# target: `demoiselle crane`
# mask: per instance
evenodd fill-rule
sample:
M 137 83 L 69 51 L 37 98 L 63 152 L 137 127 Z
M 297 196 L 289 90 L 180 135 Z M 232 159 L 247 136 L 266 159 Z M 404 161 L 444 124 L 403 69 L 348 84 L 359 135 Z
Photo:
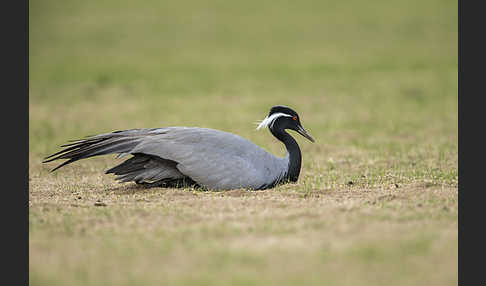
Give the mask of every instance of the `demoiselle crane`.
M 297 181 L 301 170 L 301 152 L 296 140 L 285 129 L 294 130 L 314 143 L 314 140 L 301 125 L 299 115 L 287 106 L 278 105 L 272 107 L 267 117 L 260 122 L 256 130 L 268 127 L 271 133 L 286 146 L 287 154 L 282 158 L 276 157 L 257 145 L 235 134 L 212 129 L 195 127 L 176 127 L 133 129 L 95 135 L 63 145 L 64 149 L 45 158 L 43 163 L 61 159 L 69 159 L 52 170 L 53 171 L 78 160 L 100 155 L 117 153 L 119 157 L 131 154 L 131 158 L 105 172 L 116 174 L 116 180 L 123 182 L 133 181 L 139 184 L 151 186 L 173 187 L 194 185 L 208 189 L 223 190 L 242 188 L 258 190 L 272 188 L 278 184 Z

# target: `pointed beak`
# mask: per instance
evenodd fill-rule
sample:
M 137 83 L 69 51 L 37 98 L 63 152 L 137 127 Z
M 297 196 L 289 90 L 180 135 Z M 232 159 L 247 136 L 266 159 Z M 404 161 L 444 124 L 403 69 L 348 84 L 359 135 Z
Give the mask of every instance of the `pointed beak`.
M 303 127 L 299 125 L 297 131 L 300 134 L 304 137 L 311 141 L 311 142 L 315 142 L 315 141 L 312 136 L 311 137 Z

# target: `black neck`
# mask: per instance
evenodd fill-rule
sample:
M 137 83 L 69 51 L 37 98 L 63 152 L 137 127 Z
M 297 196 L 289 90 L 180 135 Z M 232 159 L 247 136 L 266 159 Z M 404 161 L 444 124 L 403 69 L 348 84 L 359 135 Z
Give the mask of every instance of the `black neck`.
M 283 129 L 279 129 L 275 130 L 271 129 L 270 130 L 275 137 L 284 143 L 289 154 L 289 163 L 288 170 L 285 177 L 282 179 L 287 180 L 292 182 L 296 182 L 299 176 L 301 167 L 301 162 L 302 158 L 300 149 L 295 139 Z

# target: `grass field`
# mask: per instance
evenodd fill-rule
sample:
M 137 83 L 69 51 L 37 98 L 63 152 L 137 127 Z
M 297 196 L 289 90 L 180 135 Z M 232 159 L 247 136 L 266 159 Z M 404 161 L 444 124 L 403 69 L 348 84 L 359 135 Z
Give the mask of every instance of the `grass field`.
M 88 1 L 30 0 L 29 193 L 29 266 L 30 285 L 458 285 L 458 216 L 457 1 L 383 1 L 141 1 Z M 56 164 L 41 164 L 42 158 L 59 150 L 59 145 L 88 135 L 132 128 L 175 126 L 198 126 L 225 130 L 242 136 L 282 157 L 285 149 L 268 131 L 255 131 L 255 122 L 264 118 L 271 106 L 281 104 L 290 106 L 299 112 L 303 125 L 316 140 L 314 144 L 295 134 L 303 153 L 303 168 L 298 182 L 263 191 L 236 190 L 223 192 L 153 188 L 145 189 L 132 184 L 119 184 L 103 171 L 122 161 L 113 155 L 83 160 L 49 174 Z

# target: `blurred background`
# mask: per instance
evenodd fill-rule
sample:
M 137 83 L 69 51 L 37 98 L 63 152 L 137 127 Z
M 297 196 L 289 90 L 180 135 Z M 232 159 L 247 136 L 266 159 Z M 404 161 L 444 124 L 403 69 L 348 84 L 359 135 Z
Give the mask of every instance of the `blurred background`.
M 380 143 L 393 144 L 396 137 L 425 142 L 429 136 L 439 136 L 434 143 L 455 143 L 457 133 L 457 1 L 443 0 L 411 1 L 248 1 L 83 1 L 31 0 L 30 5 L 30 35 L 29 71 L 30 95 L 30 149 L 34 152 L 48 152 L 47 146 L 55 136 L 56 144 L 71 137 L 126 128 L 186 125 L 219 128 L 257 139 L 266 136 L 253 132 L 254 122 L 265 117 L 271 105 L 288 104 L 300 113 L 304 125 L 320 143 L 374 148 Z
M 257 121 L 263 119 L 274 104 L 288 105 L 299 113 L 303 125 L 317 141 L 313 144 L 296 135 L 303 153 L 303 168 L 297 190 L 305 184 L 310 188 L 325 189 L 342 188 L 351 179 L 358 188 L 383 188 L 414 183 L 457 188 L 457 113 L 458 32 L 457 1 L 447 0 L 295 1 L 285 0 L 263 1 L 191 0 L 167 1 L 83 0 L 29 0 L 29 173 L 32 191 L 42 195 L 60 182 L 67 185 L 77 183 L 64 178 L 76 178 L 91 190 L 97 190 L 98 182 L 115 185 L 111 177 L 101 176 L 103 170 L 114 165 L 114 158 L 94 158 L 68 166 L 53 174 L 47 172 L 57 164 L 40 164 L 42 158 L 57 151 L 68 140 L 122 129 L 173 126 L 195 126 L 219 129 L 241 135 L 277 155 L 284 155 L 285 149 L 266 131 L 255 131 Z M 457 253 L 453 251 L 416 261 L 414 256 L 404 270 L 400 266 L 405 255 L 427 253 L 419 242 L 417 247 L 379 261 L 375 272 L 364 269 L 361 274 L 348 276 L 350 285 L 366 276 L 370 285 L 389 285 L 393 277 L 394 285 L 407 285 L 410 277 L 436 285 L 457 284 L 456 263 Z M 74 255 L 56 250 L 55 243 L 64 243 L 66 237 L 53 235 L 36 217 L 45 218 L 41 210 L 31 215 L 32 244 L 31 270 L 40 282 L 64 272 L 63 261 Z M 75 262 L 76 275 L 83 278 L 92 263 Z M 330 268 L 328 275 L 346 273 L 347 259 L 344 267 Z M 211 286 L 220 268 L 217 264 L 207 276 Z M 361 255 L 365 262 L 380 256 L 366 250 Z M 120 245 L 111 257 L 114 262 L 123 261 L 115 254 L 125 255 Z M 57 265 L 58 271 L 43 263 L 47 257 Z M 457 242 L 457 234 L 452 233 L 451 246 Z M 92 185 L 85 183 L 84 178 L 96 180 Z M 372 279 L 377 275 L 383 279 L 381 284 Z M 270 257 L 263 265 L 274 265 Z M 293 282 L 278 274 L 282 282 Z M 402 228 L 397 228 L 397 237 L 401 237 Z M 442 273 L 432 265 L 442 265 Z M 276 256 L 275 261 L 289 261 Z M 319 270 L 319 263 L 309 269 Z M 138 266 L 127 262 L 127 268 Z M 399 249 L 392 243 L 389 249 Z M 85 239 L 84 246 L 92 247 Z M 295 277 L 304 277 L 300 271 Z

